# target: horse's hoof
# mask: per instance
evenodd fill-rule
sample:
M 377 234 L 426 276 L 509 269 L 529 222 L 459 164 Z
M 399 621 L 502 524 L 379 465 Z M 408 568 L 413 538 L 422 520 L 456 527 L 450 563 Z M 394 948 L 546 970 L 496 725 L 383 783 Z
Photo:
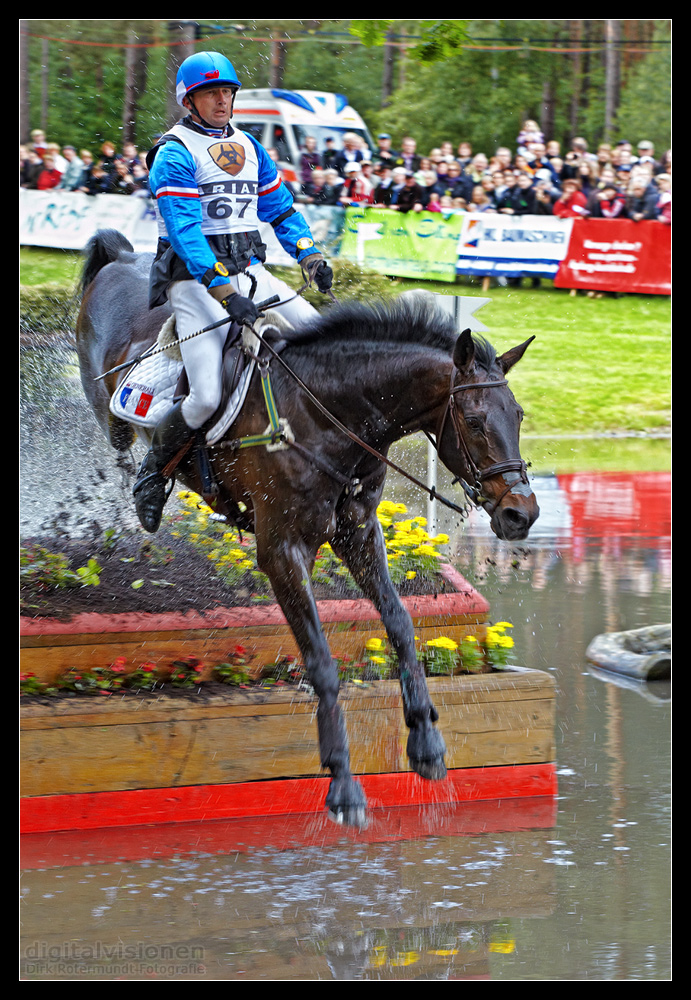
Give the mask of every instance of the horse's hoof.
M 426 780 L 435 781 L 442 781 L 447 775 L 447 769 L 443 757 L 442 758 L 422 760 L 416 760 L 410 759 L 409 761 L 412 768 L 419 776 Z
M 359 829 L 365 829 L 368 825 L 368 818 L 366 808 L 360 807 L 347 807 L 344 809 L 339 808 L 328 810 L 327 815 L 329 819 L 339 825 L 353 827 Z
M 332 778 L 326 801 L 329 817 L 338 824 L 363 828 L 367 823 L 367 801 L 363 790 L 360 784 L 349 775 L 345 777 L 336 777 Z
M 444 761 L 446 747 L 440 732 L 431 725 L 421 727 L 411 729 L 408 740 L 407 749 L 408 758 L 412 769 L 424 779 L 437 781 L 446 778 L 447 771 Z

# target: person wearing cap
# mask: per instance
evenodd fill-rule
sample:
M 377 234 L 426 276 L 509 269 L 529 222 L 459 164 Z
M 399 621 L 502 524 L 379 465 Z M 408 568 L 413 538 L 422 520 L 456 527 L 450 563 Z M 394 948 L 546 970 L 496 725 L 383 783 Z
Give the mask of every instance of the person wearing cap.
M 393 166 L 398 154 L 391 148 L 392 139 L 388 133 L 380 133 L 377 137 L 377 149 L 373 156 L 373 160 L 374 164 L 383 164 L 389 166 Z
M 234 67 L 226 57 L 214 52 L 198 52 L 183 61 L 176 77 L 176 99 L 188 114 L 161 137 L 146 157 L 151 195 L 155 199 L 159 241 L 149 280 L 149 304 L 152 309 L 167 302 L 173 309 L 189 390 L 153 431 L 150 449 L 142 464 L 133 489 L 135 505 L 142 527 L 151 532 L 158 530 L 167 495 L 164 471 L 187 443 L 215 413 L 222 397 L 222 354 L 231 321 L 249 326 L 260 316 L 256 304 L 278 294 L 277 310 L 293 325 L 311 321 L 318 312 L 284 283 L 272 276 L 263 266 L 267 251 L 259 231 L 259 223 L 269 223 L 285 251 L 297 261 L 322 293 L 331 288 L 332 271 L 316 248 L 305 218 L 293 208 L 293 195 L 279 177 L 274 161 L 256 140 L 231 125 L 235 95 L 240 86 Z M 224 318 L 228 321 L 199 336 L 190 335 Z

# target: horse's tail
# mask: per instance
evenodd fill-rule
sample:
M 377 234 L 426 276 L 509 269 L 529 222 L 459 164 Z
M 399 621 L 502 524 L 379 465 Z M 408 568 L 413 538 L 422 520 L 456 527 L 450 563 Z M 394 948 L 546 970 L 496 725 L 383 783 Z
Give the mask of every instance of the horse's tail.
M 88 242 L 83 251 L 85 258 L 80 285 L 80 291 L 82 295 L 102 268 L 106 265 L 113 262 L 124 252 L 133 253 L 133 247 L 127 238 L 117 230 L 111 229 L 105 229 L 97 232 Z

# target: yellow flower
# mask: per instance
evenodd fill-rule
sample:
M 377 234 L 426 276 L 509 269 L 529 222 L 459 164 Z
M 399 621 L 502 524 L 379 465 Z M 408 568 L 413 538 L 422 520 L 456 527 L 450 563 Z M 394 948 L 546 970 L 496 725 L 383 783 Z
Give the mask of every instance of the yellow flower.
M 370 661 L 377 664 L 386 664 L 386 659 L 387 658 L 375 655 L 370 656 Z
M 410 580 L 414 579 L 417 576 L 416 571 L 411 570 L 406 572 L 406 578 Z
M 472 635 L 468 635 L 464 637 L 463 642 L 469 644 L 477 644 L 478 642 L 477 638 Z
M 384 644 L 381 638 L 373 637 L 368 639 L 365 645 L 367 649 L 373 650 L 377 649 L 383 649 Z
M 428 645 L 433 647 L 451 650 L 455 650 L 458 648 L 458 644 L 453 640 L 444 636 L 440 636 L 428 642 Z
M 448 544 L 450 539 L 447 534 L 442 533 L 435 536 L 432 540 L 435 544 Z
M 514 628 L 513 624 L 506 622 L 497 622 L 492 628 L 499 630 L 503 630 L 507 628 Z

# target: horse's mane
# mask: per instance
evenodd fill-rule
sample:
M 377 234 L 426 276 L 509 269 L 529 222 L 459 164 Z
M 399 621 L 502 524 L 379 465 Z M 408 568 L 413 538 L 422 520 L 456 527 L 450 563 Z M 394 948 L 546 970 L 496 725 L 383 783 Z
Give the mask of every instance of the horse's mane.
M 356 344 L 376 351 L 376 345 L 413 345 L 451 354 L 459 334 L 453 318 L 436 306 L 432 296 L 422 295 L 400 296 L 392 301 L 349 302 L 333 305 L 312 322 L 290 333 L 289 344 L 298 348 L 301 356 L 332 352 L 340 347 L 350 351 Z M 481 337 L 474 335 L 477 364 L 489 370 L 496 359 L 496 353 L 491 344 Z

